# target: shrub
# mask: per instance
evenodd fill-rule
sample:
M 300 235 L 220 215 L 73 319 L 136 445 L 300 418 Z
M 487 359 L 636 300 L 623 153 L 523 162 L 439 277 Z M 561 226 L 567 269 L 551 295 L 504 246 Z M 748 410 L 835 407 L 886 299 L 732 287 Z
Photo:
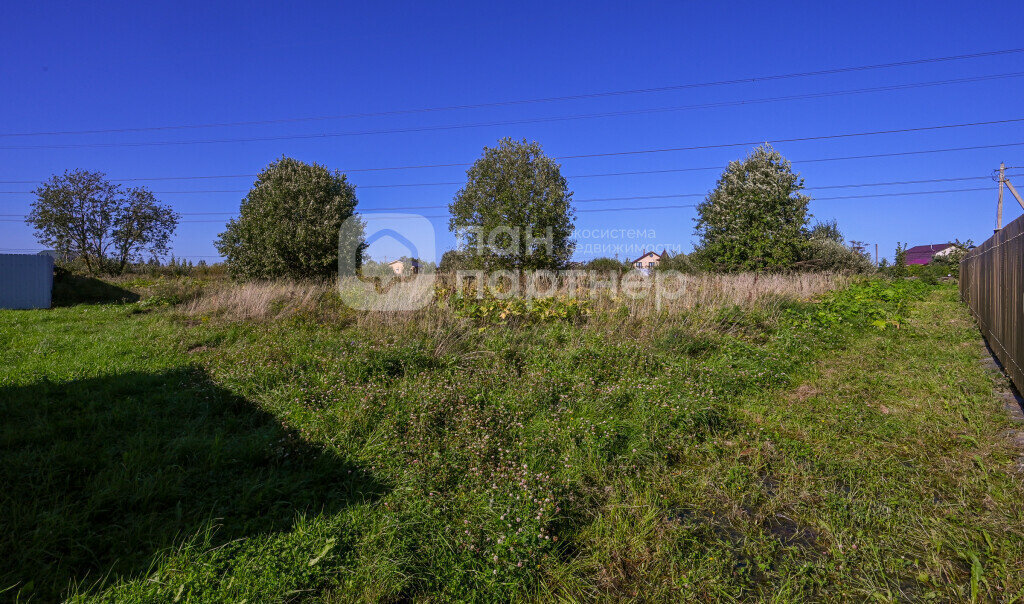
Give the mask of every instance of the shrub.
M 656 270 L 675 271 L 686 273 L 694 273 L 698 271 L 698 267 L 694 261 L 687 255 L 682 253 L 672 255 L 667 252 L 660 258 Z
M 873 269 L 873 264 L 869 256 L 863 252 L 847 246 L 842 243 L 830 238 L 811 238 L 805 249 L 802 265 L 808 269 L 838 272 L 856 272 L 861 273 L 868 272 Z
M 600 271 L 617 271 L 622 272 L 630 270 L 631 266 L 626 262 L 621 261 L 615 258 L 605 257 L 600 257 L 589 261 L 585 265 L 585 270 Z
M 494 296 L 489 291 L 481 298 L 463 295 L 463 292 L 453 292 L 439 288 L 436 292 L 439 306 L 451 306 L 457 316 L 474 319 L 482 323 L 501 324 L 526 321 L 537 322 L 560 321 L 576 321 L 587 317 L 591 311 L 591 303 L 587 300 L 563 295 L 534 298 L 525 298 L 517 296 L 502 299 Z
M 339 234 L 343 223 L 352 216 L 357 203 L 354 188 L 341 173 L 317 164 L 310 165 L 294 159 L 285 157 L 272 163 L 260 173 L 254 186 L 242 201 L 239 217 L 228 222 L 226 231 L 221 234 L 215 245 L 225 260 L 232 277 L 250 280 L 286 278 L 296 279 L 325 278 L 336 274 L 338 269 Z

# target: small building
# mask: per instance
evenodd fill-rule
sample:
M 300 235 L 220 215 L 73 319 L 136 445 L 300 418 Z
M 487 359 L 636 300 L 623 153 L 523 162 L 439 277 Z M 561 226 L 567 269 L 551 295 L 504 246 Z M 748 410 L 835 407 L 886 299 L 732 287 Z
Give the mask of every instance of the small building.
M 937 257 L 943 257 L 953 252 L 957 248 L 951 243 L 944 243 L 942 244 L 932 244 L 915 246 L 906 250 L 905 260 L 907 265 L 924 265 L 928 264 Z
M 418 274 L 420 270 L 420 262 L 416 259 L 399 259 L 388 263 L 388 265 L 396 275 L 413 274 Z
M 50 255 L 22 254 L 0 254 L 0 309 L 27 309 L 50 308 L 53 284 L 54 262 Z
M 665 255 L 665 250 L 661 254 L 652 251 L 644 253 L 644 254 L 630 263 L 633 268 L 649 272 L 658 266 L 661 258 Z

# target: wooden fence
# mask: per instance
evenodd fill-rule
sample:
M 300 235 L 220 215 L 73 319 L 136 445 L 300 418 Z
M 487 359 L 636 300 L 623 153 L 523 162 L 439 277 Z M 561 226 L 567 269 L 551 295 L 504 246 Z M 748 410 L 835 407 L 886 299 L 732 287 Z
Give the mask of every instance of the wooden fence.
M 1018 390 L 1024 391 L 1024 310 L 1024 296 L 1021 291 L 1024 286 L 1024 215 L 1013 221 L 979 246 L 967 253 L 960 265 L 960 288 L 962 297 L 977 321 L 981 331 Z

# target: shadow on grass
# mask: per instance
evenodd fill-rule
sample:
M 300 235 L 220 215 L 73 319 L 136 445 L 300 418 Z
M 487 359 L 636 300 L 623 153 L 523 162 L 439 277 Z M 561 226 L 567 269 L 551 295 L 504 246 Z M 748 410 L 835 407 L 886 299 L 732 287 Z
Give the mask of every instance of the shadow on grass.
M 140 296 L 134 292 L 96 278 L 59 271 L 54 278 L 52 297 L 52 307 L 63 307 L 84 304 L 117 303 L 131 303 L 139 300 Z
M 17 583 L 13 591 L 40 601 L 56 601 L 72 580 L 89 584 L 106 575 L 107 582 L 145 572 L 158 551 L 192 537 L 217 518 L 217 542 L 290 529 L 298 512 L 331 513 L 349 504 L 373 499 L 382 492 L 381 486 L 331 452 L 312 445 L 245 400 L 217 386 L 199 369 L 181 369 L 158 374 L 134 373 L 59 383 L 43 382 L 28 386 L 0 388 L 0 592 Z

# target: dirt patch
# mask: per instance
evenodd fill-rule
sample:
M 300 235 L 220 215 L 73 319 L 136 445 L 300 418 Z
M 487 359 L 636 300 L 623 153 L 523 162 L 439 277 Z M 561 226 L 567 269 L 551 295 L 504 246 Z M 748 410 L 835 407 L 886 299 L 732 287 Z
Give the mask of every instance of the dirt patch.
M 788 398 L 794 402 L 803 402 L 821 393 L 815 386 L 808 384 L 802 384 L 790 393 Z

